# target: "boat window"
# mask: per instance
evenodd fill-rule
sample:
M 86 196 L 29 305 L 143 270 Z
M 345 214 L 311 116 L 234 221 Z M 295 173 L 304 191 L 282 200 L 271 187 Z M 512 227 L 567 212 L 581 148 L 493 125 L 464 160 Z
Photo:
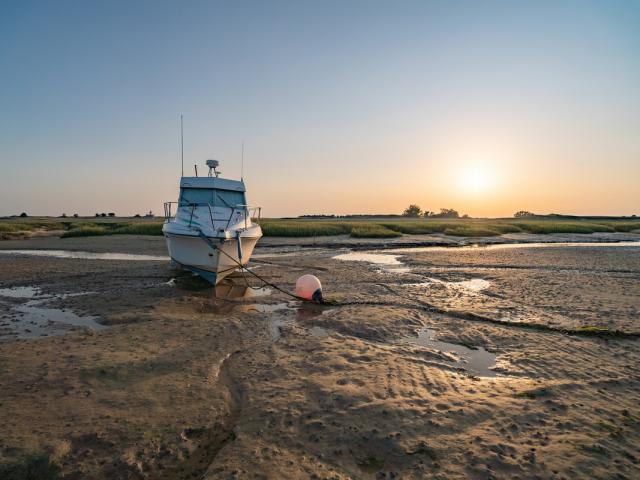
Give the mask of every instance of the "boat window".
M 225 206 L 229 206 L 234 207 L 238 205 L 245 205 L 245 196 L 244 192 L 225 190 L 217 190 L 216 205 L 224 204 Z
M 209 204 L 213 206 L 219 206 L 232 207 L 245 204 L 245 196 L 244 192 L 225 190 L 202 189 L 194 188 L 182 188 L 180 198 L 180 205 L 199 204 Z
M 209 189 L 183 188 L 181 192 L 180 201 L 180 205 L 189 204 L 213 204 L 213 191 Z

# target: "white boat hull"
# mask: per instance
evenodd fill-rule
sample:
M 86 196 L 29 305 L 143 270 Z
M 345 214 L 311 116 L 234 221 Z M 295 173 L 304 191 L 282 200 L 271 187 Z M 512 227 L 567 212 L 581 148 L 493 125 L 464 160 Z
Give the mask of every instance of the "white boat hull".
M 216 248 L 212 248 L 204 239 L 198 236 L 180 235 L 164 232 L 170 256 L 178 264 L 199 274 L 215 285 L 242 265 L 246 265 L 250 258 L 260 236 L 240 236 L 240 248 L 238 248 L 238 238 L 224 239 L 216 237 L 207 237 Z

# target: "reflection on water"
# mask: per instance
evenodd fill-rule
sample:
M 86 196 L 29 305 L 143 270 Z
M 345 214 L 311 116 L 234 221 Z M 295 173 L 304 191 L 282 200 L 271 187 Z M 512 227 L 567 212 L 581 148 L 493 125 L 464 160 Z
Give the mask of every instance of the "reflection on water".
M 411 269 L 407 267 L 397 259 L 402 255 L 394 255 L 378 253 L 360 252 L 350 252 L 348 253 L 340 254 L 333 257 L 333 259 L 344 261 L 359 261 L 382 266 L 384 271 L 392 273 L 407 273 L 411 271 Z
M 436 331 L 432 329 L 426 328 L 419 332 L 418 337 L 409 337 L 404 340 L 406 342 L 449 353 L 454 353 L 460 360 L 456 363 L 451 363 L 451 366 L 464 368 L 469 373 L 475 376 L 482 377 L 495 377 L 497 374 L 490 368 L 495 366 L 496 355 L 487 351 L 481 347 L 470 348 L 462 345 L 440 341 L 433 340 Z
M 440 246 L 411 247 L 397 248 L 385 250 L 385 252 L 404 254 L 412 252 L 439 252 L 468 251 L 518 249 L 527 248 L 555 248 L 578 247 L 609 247 L 613 248 L 626 247 L 633 247 L 640 248 L 640 241 L 622 241 L 618 242 L 533 242 L 529 243 L 521 242 L 517 243 L 489 244 L 481 245 L 477 244 L 461 246 L 455 245 L 446 247 Z
M 56 308 L 47 308 L 42 305 L 48 301 L 82 294 L 70 294 L 44 295 L 38 287 L 27 286 L 0 289 L 0 297 L 15 299 L 27 299 L 27 302 L 15 305 L 11 305 L 9 314 L 0 320 L 0 337 L 13 338 L 32 338 L 65 333 L 69 326 L 83 327 L 95 330 L 101 330 L 107 327 L 97 323 L 95 316 L 80 316 L 69 310 Z
M 239 312 L 246 313 L 271 313 L 283 310 L 287 310 L 291 308 L 290 303 L 282 302 L 283 303 L 267 304 L 249 304 L 239 303 L 235 306 L 234 310 Z
M 215 297 L 222 299 L 245 298 L 264 297 L 272 294 L 272 289 L 265 287 L 250 287 L 246 285 L 242 285 L 231 283 L 221 283 L 215 287 Z
M 0 289 L 0 296 L 4 297 L 17 298 L 33 298 L 42 295 L 40 288 L 31 286 L 17 286 L 19 287 L 5 288 Z
M 467 293 L 477 293 L 487 289 L 491 286 L 490 282 L 481 278 L 473 278 L 468 280 L 452 282 L 430 277 L 427 282 L 405 284 L 409 286 L 428 287 L 434 284 L 442 285 L 449 288 Z
M 141 255 L 121 253 L 100 253 L 81 251 L 53 250 L 0 250 L 0 254 L 15 255 L 40 256 L 59 258 L 74 259 L 105 260 L 128 261 L 167 261 L 171 258 L 167 256 Z

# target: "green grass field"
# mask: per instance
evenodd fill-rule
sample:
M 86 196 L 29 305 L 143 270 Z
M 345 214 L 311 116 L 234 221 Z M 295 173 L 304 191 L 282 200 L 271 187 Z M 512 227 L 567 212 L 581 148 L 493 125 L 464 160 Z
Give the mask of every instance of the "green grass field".
M 364 220 L 340 219 L 333 220 L 295 219 L 264 219 L 260 222 L 265 236 L 297 237 L 302 236 L 326 236 L 340 234 L 346 234 L 358 238 L 386 238 L 395 237 L 405 234 L 417 235 L 432 234 L 440 234 L 463 237 L 478 237 L 495 236 L 507 233 L 533 233 L 537 234 L 568 233 L 621 232 L 640 231 L 640 220 L 617 220 L 595 221 L 590 220 L 538 219 L 525 220 L 519 219 L 449 219 L 445 220 L 431 219 L 385 219 L 368 219 Z
M 640 231 L 640 220 L 622 219 L 618 220 L 568 219 L 546 218 L 517 219 L 413 219 L 398 217 L 394 218 L 340 219 L 264 219 L 260 221 L 264 235 L 268 237 L 305 237 L 347 235 L 356 238 L 390 238 L 409 235 L 441 234 L 462 237 L 485 237 L 518 232 L 540 234 L 566 233 L 626 232 Z M 158 220 L 114 218 L 95 219 L 89 218 L 67 219 L 39 217 L 35 218 L 13 218 L 0 221 L 0 239 L 21 238 L 39 230 L 60 232 L 62 238 L 88 236 L 125 234 L 142 235 L 162 235 L 162 222 Z

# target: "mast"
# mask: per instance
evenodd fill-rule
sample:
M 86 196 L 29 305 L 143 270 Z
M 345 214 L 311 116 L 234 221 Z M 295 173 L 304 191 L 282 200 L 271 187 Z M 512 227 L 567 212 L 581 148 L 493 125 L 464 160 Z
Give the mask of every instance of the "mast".
M 184 157 L 183 130 L 183 114 L 181 114 L 180 117 L 180 124 L 181 144 L 181 176 L 184 176 Z

